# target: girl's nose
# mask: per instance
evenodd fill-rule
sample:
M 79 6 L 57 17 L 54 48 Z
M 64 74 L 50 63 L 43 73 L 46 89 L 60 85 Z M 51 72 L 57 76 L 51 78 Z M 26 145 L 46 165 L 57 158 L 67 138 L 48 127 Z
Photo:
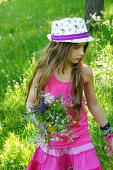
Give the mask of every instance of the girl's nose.
M 81 47 L 79 53 L 80 56 L 83 56 L 84 54 L 84 47 Z

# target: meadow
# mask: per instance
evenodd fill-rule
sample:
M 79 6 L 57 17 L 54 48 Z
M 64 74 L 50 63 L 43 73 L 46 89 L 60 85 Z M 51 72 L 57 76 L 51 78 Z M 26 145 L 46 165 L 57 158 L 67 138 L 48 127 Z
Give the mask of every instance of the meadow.
M 0 0 L 0 149 L 0 170 L 25 170 L 26 167 L 36 147 L 30 137 L 34 135 L 34 127 L 30 122 L 26 122 L 24 118 L 24 114 L 26 110 L 25 102 L 27 93 L 28 84 L 36 65 L 37 60 L 43 54 L 43 50 L 48 42 L 46 35 L 50 32 L 51 21 L 65 17 L 84 17 L 85 11 L 85 0 L 60 0 L 20 0 L 9 0 L 2 2 Z M 95 38 L 94 42 L 89 44 L 89 48 L 87 52 L 87 56 L 85 62 L 93 68 L 95 79 L 95 89 L 99 103 L 113 127 L 113 11 L 113 0 L 105 0 L 104 21 L 94 15 L 93 17 L 96 22 L 91 33 L 90 34 Z M 113 170 L 113 158 L 109 158 L 106 154 L 105 149 L 104 150 L 106 144 L 103 139 L 103 136 L 99 129 L 99 126 L 88 111 L 89 125 L 89 129 L 100 160 L 103 166 L 104 170 Z

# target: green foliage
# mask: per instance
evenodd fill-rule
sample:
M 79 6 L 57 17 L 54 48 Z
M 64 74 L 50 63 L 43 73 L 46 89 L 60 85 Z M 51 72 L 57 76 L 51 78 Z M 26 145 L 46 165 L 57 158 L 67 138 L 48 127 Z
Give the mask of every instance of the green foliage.
M 93 69 L 95 80 L 95 91 L 97 95 L 98 100 L 106 116 L 111 124 L 113 125 L 113 105 L 112 107 L 113 99 L 113 51 L 112 45 L 113 43 L 113 20 L 101 20 L 98 16 L 94 15 L 93 17 L 92 15 L 94 22 L 95 20 L 96 24 L 93 24 L 93 31 L 92 33 L 95 38 L 94 44 L 91 44 L 89 48 L 88 57 L 86 58 L 86 62 L 90 64 Z M 106 143 L 104 142 L 102 133 L 101 133 L 97 124 L 95 120 L 89 115 L 89 126 L 90 132 L 96 148 L 97 148 L 97 152 L 101 162 L 105 170 L 112 170 L 111 167 L 113 167 L 113 158 L 108 158 L 108 157 L 105 150 Z M 98 136 L 99 138 L 96 137 Z
M 75 4 L 75 0 L 66 1 L 64 0 L 61 1 L 57 0 L 41 0 L 43 1 L 37 0 L 13 0 L 11 1 L 5 1 L 0 4 L 0 49 L 1 47 L 0 56 L 0 103 L 0 149 L 1 147 L 0 157 L 1 169 L 5 170 L 20 169 L 24 170 L 28 163 L 35 148 L 34 144 L 32 142 L 31 136 L 34 136 L 35 132 L 34 128 L 30 122 L 26 122 L 23 116 L 26 111 L 25 106 L 25 101 L 27 90 L 28 83 L 33 71 L 36 64 L 37 59 L 41 56 L 43 48 L 47 42 L 46 35 L 50 32 L 49 28 L 52 20 L 65 17 L 75 17 L 77 16 L 84 17 L 84 7 L 85 1 L 83 0 L 78 1 Z M 113 19 L 112 8 L 113 4 L 112 0 L 107 0 L 109 1 L 105 1 L 105 7 L 104 20 L 100 20 L 100 18 L 94 16 L 95 21 L 96 19 L 96 24 L 91 34 L 95 39 L 95 41 L 89 45 L 89 49 L 87 55 L 86 62 L 92 67 L 94 71 L 95 81 L 95 89 L 99 102 L 103 109 L 108 119 L 112 124 L 113 120 L 113 109 L 112 105 L 113 101 L 113 50 L 112 46 L 113 44 Z M 109 159 L 105 153 L 104 146 L 105 148 L 105 142 L 103 142 L 103 137 L 95 120 L 89 115 L 89 122 L 91 135 L 95 145 L 99 157 L 105 170 L 112 170 L 111 167 L 113 167 L 113 158 Z
M 8 170 L 12 169 L 15 170 L 19 169 L 17 170 L 25 169 L 25 166 L 27 166 L 28 160 L 29 160 L 32 153 L 31 151 L 34 149 L 32 145 L 30 145 L 30 144 L 26 146 L 26 145 L 21 142 L 23 141 L 20 141 L 19 137 L 13 134 L 14 133 L 9 133 L 9 134 L 7 138 L 4 143 L 3 148 L 3 150 L 1 156 L 1 160 L 2 168 L 4 169 L 8 169 Z

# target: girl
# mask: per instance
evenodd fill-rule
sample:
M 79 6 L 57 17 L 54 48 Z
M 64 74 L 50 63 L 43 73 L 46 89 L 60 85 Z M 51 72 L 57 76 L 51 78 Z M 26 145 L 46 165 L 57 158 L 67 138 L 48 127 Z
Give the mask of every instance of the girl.
M 38 146 L 26 170 L 91 170 L 102 170 L 102 167 L 99 161 L 93 144 L 89 134 L 88 127 L 87 114 L 85 108 L 83 93 L 84 92 L 85 96 L 88 106 L 89 110 L 99 124 L 101 129 L 105 134 L 105 138 L 108 142 L 107 148 L 107 152 L 110 157 L 113 153 L 113 137 L 111 125 L 108 122 L 102 110 L 97 101 L 94 89 L 93 73 L 91 68 L 84 64 L 83 63 L 83 59 L 89 42 L 94 40 L 88 33 L 85 23 L 84 19 L 80 18 L 66 18 L 59 20 L 52 22 L 51 34 L 47 36 L 51 42 L 46 51 L 44 58 L 42 58 L 38 64 L 36 71 L 30 83 L 28 96 L 27 99 L 27 109 L 29 110 L 32 105 L 39 103 L 39 88 L 46 93 L 51 93 L 55 97 L 56 97 L 63 93 L 66 96 L 77 96 L 81 104 L 77 106 L 74 102 L 73 107 L 77 108 L 77 113 L 70 113 L 73 119 L 70 123 L 71 130 L 77 134 L 73 137 L 73 141 L 68 141 L 69 136 L 63 135 L 58 135 L 58 140 L 50 140 L 50 147 L 48 147 L 48 154 L 46 151 L 47 147 L 42 144 Z M 71 102 L 71 98 L 65 98 L 64 99 L 67 104 Z

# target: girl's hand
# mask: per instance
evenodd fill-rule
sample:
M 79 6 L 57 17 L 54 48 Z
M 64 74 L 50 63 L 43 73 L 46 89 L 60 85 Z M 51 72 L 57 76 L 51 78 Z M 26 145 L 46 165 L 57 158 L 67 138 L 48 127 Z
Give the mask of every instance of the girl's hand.
M 107 154 L 109 157 L 113 156 L 113 136 L 112 139 L 107 139 L 107 145 L 105 149 L 106 149 Z

